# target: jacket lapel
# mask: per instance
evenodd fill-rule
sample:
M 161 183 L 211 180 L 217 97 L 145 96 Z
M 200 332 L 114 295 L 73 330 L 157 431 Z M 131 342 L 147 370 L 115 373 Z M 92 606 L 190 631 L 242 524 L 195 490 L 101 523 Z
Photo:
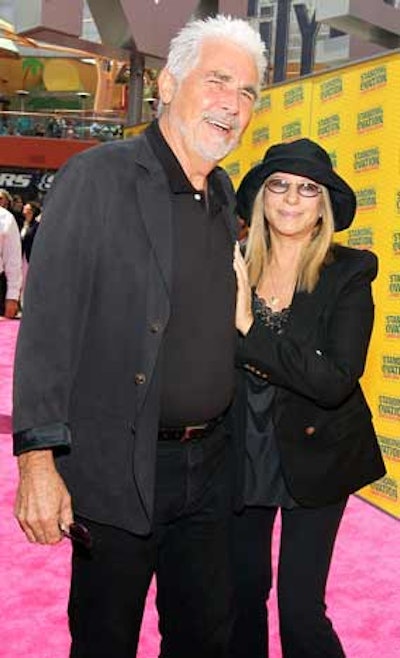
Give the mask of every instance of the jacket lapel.
M 168 292 L 171 292 L 172 278 L 172 213 L 169 198 L 169 186 L 162 168 L 144 137 L 144 147 L 137 158 L 137 163 L 141 168 L 143 174 L 137 177 L 136 186 L 141 217 L 152 246 Z
M 236 218 L 236 208 L 235 193 L 231 182 L 225 171 L 218 166 L 214 171 L 214 179 L 217 193 L 222 203 L 222 213 L 223 219 L 228 229 L 233 245 L 238 238 L 238 226 Z
M 324 276 L 324 270 L 316 287 L 312 293 L 302 292 L 295 293 L 293 300 L 287 328 L 288 334 L 295 336 L 299 340 L 305 340 L 311 332 L 315 332 L 316 324 L 318 320 L 318 316 L 322 314 L 330 298 L 329 287 L 327 286 L 329 279 Z

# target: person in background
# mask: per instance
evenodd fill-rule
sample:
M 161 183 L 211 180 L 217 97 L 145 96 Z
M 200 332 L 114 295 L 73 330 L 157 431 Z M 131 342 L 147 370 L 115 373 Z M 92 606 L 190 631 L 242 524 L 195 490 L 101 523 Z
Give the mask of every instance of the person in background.
M 334 232 L 350 227 L 356 207 L 354 192 L 334 170 L 326 151 L 308 138 L 295 141 L 269 147 L 261 164 L 248 171 L 237 192 L 239 214 L 251 223 L 244 260 L 237 246 L 234 265 L 238 282 L 237 325 L 240 335 L 238 355 L 239 381 L 233 412 L 233 426 L 236 436 L 239 492 L 233 526 L 233 549 L 237 611 L 230 658 L 264 658 L 268 655 L 267 602 L 272 583 L 271 536 L 277 513 L 282 512 L 277 586 L 281 643 L 284 658 L 343 658 L 344 650 L 326 613 L 325 590 L 335 540 L 349 494 L 383 476 L 385 471 L 369 409 L 358 380 L 363 373 L 374 317 L 371 284 L 378 271 L 375 254 L 334 244 Z
M 12 202 L 10 210 L 14 216 L 16 220 L 19 230 L 21 230 L 24 222 L 23 208 L 24 204 L 23 198 L 19 194 L 15 194 L 12 198 Z
M 4 316 L 9 319 L 14 318 L 18 311 L 18 303 L 22 281 L 22 269 L 21 246 L 20 236 L 16 222 L 13 215 L 5 208 L 0 205 L 0 316 Z
M 0 189 L 0 207 L 1 207 L 5 208 L 11 212 L 12 212 L 12 197 L 10 193 L 5 189 Z
M 24 222 L 21 231 L 22 261 L 23 277 L 20 302 L 21 308 L 23 307 L 24 295 L 26 280 L 31 252 L 36 233 L 39 226 L 39 222 L 41 211 L 40 205 L 34 201 L 30 201 L 23 205 L 23 211 Z
M 230 179 L 216 164 L 236 146 L 249 121 L 265 67 L 264 46 L 258 33 L 244 21 L 219 16 L 188 23 L 172 41 L 166 66 L 159 75 L 160 116 L 139 137 L 94 147 L 74 157 L 59 171 L 46 200 L 31 259 L 15 363 L 14 404 L 14 451 L 18 458 L 20 478 L 14 512 L 29 541 L 53 545 L 66 534 L 73 539 L 72 577 L 68 618 L 72 637 L 71 658 L 132 658 L 136 652 L 146 594 L 154 572 L 157 578 L 157 598 L 162 658 L 226 658 L 232 621 L 232 594 L 229 567 L 229 530 L 231 499 L 230 444 L 222 421 L 234 389 L 235 309 L 236 286 L 232 263 L 236 230 L 235 199 Z
M 39 224 L 38 218 L 41 213 L 41 207 L 36 201 L 28 201 L 23 207 L 24 222 L 21 231 L 22 253 L 23 257 L 28 264 L 29 262 L 33 243 Z
M 9 192 L 5 189 L 0 189 L 0 206 L 5 208 L 12 213 L 15 219 L 19 229 L 22 228 L 23 220 L 22 209 L 23 205 L 22 198 L 17 195 L 21 201 L 20 210 L 16 210 L 14 206 L 14 199 Z

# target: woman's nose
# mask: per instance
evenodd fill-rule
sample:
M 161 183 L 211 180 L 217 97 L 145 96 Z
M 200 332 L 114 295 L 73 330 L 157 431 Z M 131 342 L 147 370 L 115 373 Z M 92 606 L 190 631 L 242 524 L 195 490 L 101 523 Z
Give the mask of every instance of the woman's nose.
M 299 193 L 297 184 L 293 183 L 292 182 L 289 186 L 287 191 L 285 195 L 286 196 L 286 200 L 291 203 L 295 203 L 298 202 L 300 195 Z

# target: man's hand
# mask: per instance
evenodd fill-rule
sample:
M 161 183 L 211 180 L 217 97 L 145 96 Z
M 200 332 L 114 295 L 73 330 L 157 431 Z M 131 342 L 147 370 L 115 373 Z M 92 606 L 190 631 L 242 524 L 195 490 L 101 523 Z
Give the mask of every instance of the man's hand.
M 15 515 L 21 527 L 25 533 L 29 541 L 44 544 L 52 544 L 58 542 L 62 537 L 60 526 L 67 527 L 72 523 L 73 519 L 71 500 L 69 493 L 55 466 L 52 450 L 35 450 L 24 453 L 18 457 L 18 461 L 20 477 L 15 506 Z
M 4 316 L 9 319 L 13 319 L 16 315 L 18 311 L 18 301 L 16 300 L 10 299 L 6 299 L 5 302 L 5 309 Z

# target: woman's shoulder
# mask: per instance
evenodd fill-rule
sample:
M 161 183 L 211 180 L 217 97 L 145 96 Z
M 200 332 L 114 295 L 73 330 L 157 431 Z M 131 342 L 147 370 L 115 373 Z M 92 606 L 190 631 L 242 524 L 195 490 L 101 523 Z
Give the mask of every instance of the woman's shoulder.
M 372 280 L 376 277 L 378 270 L 378 258 L 372 251 L 363 249 L 356 249 L 338 244 L 334 244 L 332 250 L 332 260 L 331 262 L 335 269 L 338 269 L 343 272 L 354 273 L 360 272 L 364 274 Z

